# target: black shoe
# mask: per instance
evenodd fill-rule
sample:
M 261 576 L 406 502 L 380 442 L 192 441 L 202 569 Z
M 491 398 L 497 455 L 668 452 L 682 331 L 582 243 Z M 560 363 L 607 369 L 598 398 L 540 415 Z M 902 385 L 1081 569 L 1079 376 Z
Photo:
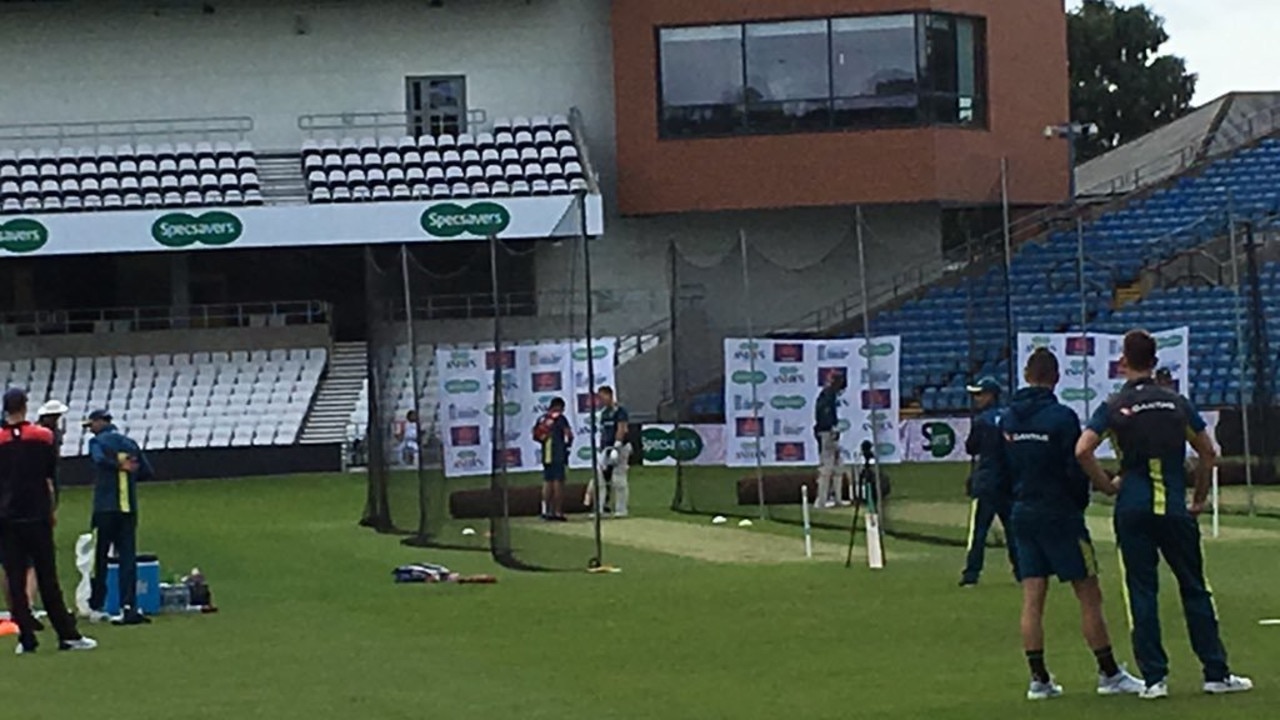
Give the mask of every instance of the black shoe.
M 144 615 L 138 612 L 127 612 L 120 617 L 112 621 L 112 625 L 123 626 L 128 626 L 150 624 L 151 620 Z
M 555 522 L 567 522 L 568 518 L 564 515 L 555 515 L 549 519 Z
M 43 632 L 46 628 L 45 624 L 40 620 L 36 618 L 33 618 L 33 625 L 34 629 L 38 632 Z

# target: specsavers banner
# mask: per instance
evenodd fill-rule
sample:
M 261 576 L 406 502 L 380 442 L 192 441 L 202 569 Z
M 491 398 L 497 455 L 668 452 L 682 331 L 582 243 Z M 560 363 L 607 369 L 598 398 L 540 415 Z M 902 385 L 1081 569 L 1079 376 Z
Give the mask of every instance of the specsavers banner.
M 673 425 L 646 424 L 641 431 L 643 465 L 655 466 L 673 466 L 679 464 L 695 466 L 723 466 L 725 462 L 725 428 L 721 425 L 683 425 L 678 427 Z
M 1018 368 L 1022 368 L 1033 351 L 1040 347 L 1047 347 L 1057 356 L 1060 366 L 1060 380 L 1057 390 L 1058 398 L 1079 415 L 1082 423 L 1087 422 L 1093 411 L 1111 395 L 1122 387 L 1125 381 L 1118 362 L 1122 353 L 1123 335 L 1098 333 L 1076 334 L 1018 333 Z M 1189 328 L 1183 327 L 1153 333 L 1157 340 L 1159 366 L 1171 370 L 1178 391 L 1184 395 L 1189 392 Z M 1019 375 L 1020 387 L 1025 386 L 1025 379 Z
M 575 196 L 444 202 L 388 202 L 322 205 L 163 209 L 0 217 L 0 257 L 230 249 L 473 240 L 496 236 L 504 239 L 567 237 L 580 233 L 581 213 Z M 587 234 L 597 236 L 603 232 L 603 213 L 599 194 L 587 196 Z
M 871 339 L 804 340 L 728 339 L 724 342 L 726 428 L 726 465 L 731 467 L 816 465 L 818 461 L 818 445 L 814 434 L 815 400 L 832 373 L 844 373 L 849 385 L 840 397 L 838 408 L 841 450 L 847 463 L 860 456 L 859 447 L 863 440 L 873 440 L 881 463 L 900 462 L 898 419 L 900 406 L 900 339 L 896 336 Z
M 969 457 L 965 449 L 965 442 L 971 427 L 971 419 L 966 417 L 945 417 L 941 418 L 915 418 L 902 421 L 900 428 L 904 462 L 923 463 L 954 462 L 968 462 Z M 1207 432 L 1217 447 L 1216 430 L 1220 415 L 1218 411 L 1202 411 L 1202 415 L 1208 425 Z M 1104 443 L 1098 454 L 1103 457 L 1115 457 L 1110 443 Z M 1188 446 L 1188 455 L 1193 454 Z
M 566 400 L 566 415 L 576 435 L 570 456 L 570 467 L 591 467 L 591 420 L 596 404 L 589 371 L 593 370 L 595 385 L 614 385 L 615 338 L 600 338 L 588 346 L 584 342 L 513 345 L 495 351 L 493 347 L 437 349 L 436 359 L 439 381 L 439 424 L 447 477 L 489 474 L 496 463 L 514 473 L 541 470 L 540 446 L 532 439 L 532 428 L 555 397 Z M 494 381 L 502 383 L 503 407 L 494 407 Z M 502 413 L 504 429 L 501 443 L 495 436 L 495 413 Z

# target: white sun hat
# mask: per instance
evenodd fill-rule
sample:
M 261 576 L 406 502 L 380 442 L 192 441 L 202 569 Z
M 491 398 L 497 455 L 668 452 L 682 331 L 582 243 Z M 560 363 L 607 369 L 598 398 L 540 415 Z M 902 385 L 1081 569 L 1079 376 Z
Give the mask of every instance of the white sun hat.
M 42 405 L 39 409 L 37 414 L 40 416 L 53 415 L 65 415 L 69 410 L 68 406 L 56 399 L 51 399 Z

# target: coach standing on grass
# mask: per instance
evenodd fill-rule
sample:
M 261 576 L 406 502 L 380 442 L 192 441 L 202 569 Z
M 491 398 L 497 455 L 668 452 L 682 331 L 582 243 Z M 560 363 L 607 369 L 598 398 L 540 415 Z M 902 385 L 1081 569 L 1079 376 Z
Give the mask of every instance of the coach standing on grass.
M 840 441 L 838 412 L 839 396 L 847 387 L 847 378 L 843 372 L 832 372 L 815 403 L 815 421 L 814 430 L 819 448 L 819 467 L 817 481 L 817 493 L 812 507 L 834 508 L 842 498 L 843 468 Z M 833 480 L 834 484 L 834 499 L 832 495 Z
M 1017 573 L 1024 589 L 1021 623 L 1023 645 L 1032 676 L 1026 698 L 1034 701 L 1058 697 L 1063 691 L 1046 669 L 1043 619 L 1050 577 L 1071 583 L 1081 608 L 1083 634 L 1094 655 L 1098 669 L 1097 694 L 1107 696 L 1140 693 L 1144 684 L 1116 664 L 1104 615 L 1095 554 L 1084 516 L 1089 500 L 1089 483 L 1073 455 L 1081 431 L 1078 414 L 1060 403 L 1053 392 L 1059 380 L 1059 361 L 1048 349 L 1040 348 L 1030 355 L 1024 373 L 1028 386 L 1018 391 L 1000 421 L 1001 439 L 1007 444 L 1009 469 L 1013 482 L 1012 534 L 1016 537 Z
M 1216 453 L 1202 417 L 1187 400 L 1168 387 L 1161 387 L 1151 375 L 1157 363 L 1157 342 L 1147 331 L 1133 330 L 1124 337 L 1121 367 L 1128 382 L 1095 411 L 1078 443 L 1075 454 L 1097 490 L 1115 496 L 1114 528 L 1121 558 L 1136 658 L 1145 681 L 1144 700 L 1168 697 L 1168 658 L 1162 645 L 1157 593 L 1159 558 L 1162 554 L 1177 580 L 1192 647 L 1203 666 L 1203 692 L 1214 695 L 1252 690 L 1252 680 L 1231 674 L 1220 635 L 1216 609 L 1204 572 L 1198 517 L 1206 503 Z M 1105 436 L 1110 436 L 1121 460 L 1121 475 L 1113 480 L 1100 465 L 1094 454 Z M 1188 440 L 1198 457 L 1190 506 L 1187 502 L 1186 444 Z
M 1012 482 L 1007 465 L 1004 437 L 999 427 L 1001 414 L 1000 399 L 1002 388 L 993 377 L 983 377 L 975 384 L 967 387 L 979 412 L 974 418 L 965 446 L 967 453 L 975 459 L 968 481 L 968 493 L 971 499 L 971 507 L 966 562 L 960 582 L 962 588 L 976 585 L 983 569 L 987 535 L 998 517 L 1004 531 L 1009 559 L 1016 577 L 1017 552 L 1010 522 L 1012 507 Z
M 121 615 L 112 622 L 122 625 L 144 624 L 150 622 L 137 608 L 136 596 L 137 574 L 136 540 L 137 526 L 137 505 L 136 484 L 139 479 L 151 479 L 153 474 L 148 461 L 137 444 L 117 430 L 108 411 L 99 408 L 90 414 L 84 425 L 94 433 L 89 445 L 91 459 L 95 472 L 94 499 L 92 527 L 97 533 L 90 603 L 91 619 L 98 621 L 105 619 L 106 584 L 109 550 L 114 546 L 118 559 L 118 574 Z
M 48 613 L 48 619 L 58 633 L 60 650 L 91 650 L 97 643 L 78 632 L 74 618 L 66 606 L 58 578 L 54 540 L 53 474 L 57 451 L 53 434 L 47 429 L 27 422 L 27 395 L 22 389 L 8 389 L 3 396 L 4 425 L 0 429 L 0 553 L 5 571 L 11 613 L 20 630 L 18 654 L 33 653 L 37 648 L 36 626 L 24 585 L 27 567 L 34 568 L 42 600 Z

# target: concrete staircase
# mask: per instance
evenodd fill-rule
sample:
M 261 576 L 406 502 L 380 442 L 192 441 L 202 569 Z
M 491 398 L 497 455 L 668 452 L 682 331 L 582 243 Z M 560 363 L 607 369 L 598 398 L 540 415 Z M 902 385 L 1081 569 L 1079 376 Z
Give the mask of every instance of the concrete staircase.
M 355 408 L 367 375 L 367 345 L 363 342 L 335 343 L 331 356 L 327 374 L 322 378 L 314 403 L 304 422 L 299 443 L 304 444 L 316 444 L 342 442 L 346 441 L 347 427 L 352 412 Z
M 308 200 L 306 185 L 302 172 L 300 157 L 298 153 L 269 153 L 257 155 L 258 174 L 264 199 L 268 204 L 306 204 Z

